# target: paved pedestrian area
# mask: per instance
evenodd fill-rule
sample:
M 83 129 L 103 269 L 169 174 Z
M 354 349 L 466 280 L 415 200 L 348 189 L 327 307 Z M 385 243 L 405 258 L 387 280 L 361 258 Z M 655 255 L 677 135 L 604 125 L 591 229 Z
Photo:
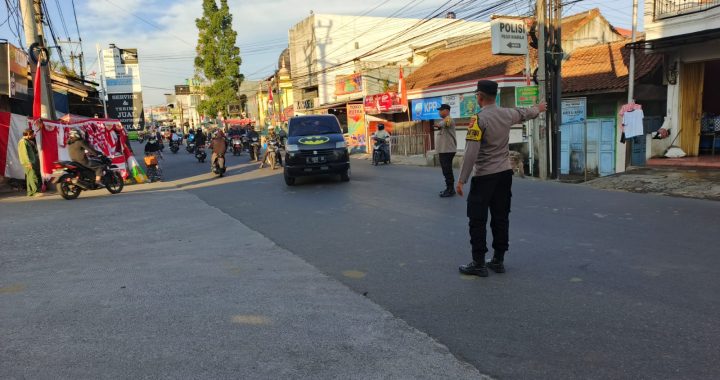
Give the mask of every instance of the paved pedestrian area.
M 650 193 L 691 198 L 714 200 L 720 200 L 720 170 L 696 169 L 668 169 L 646 168 L 636 168 L 626 172 L 589 181 L 586 185 L 600 189 L 626 191 L 638 193 Z

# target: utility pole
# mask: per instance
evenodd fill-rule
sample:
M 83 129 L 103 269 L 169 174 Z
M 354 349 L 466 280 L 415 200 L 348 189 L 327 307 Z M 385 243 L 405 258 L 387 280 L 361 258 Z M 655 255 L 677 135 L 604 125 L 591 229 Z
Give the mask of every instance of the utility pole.
M 546 9 L 546 15 L 550 21 L 548 35 L 548 48 L 549 52 L 546 63 L 550 78 L 550 96 L 551 100 L 548 104 L 548 108 L 550 112 L 551 136 L 550 142 L 550 178 L 555 179 L 559 179 L 560 149 L 561 139 L 560 135 L 562 96 L 561 70 L 563 54 L 561 30 L 562 8 L 561 0 L 549 0 L 549 9 Z
M 634 91 L 635 69 L 635 49 L 630 49 L 629 75 L 628 98 L 628 103 L 632 103 L 634 99 Z M 633 0 L 632 23 L 632 27 L 631 42 L 634 43 L 636 42 L 638 10 L 638 0 Z
M 547 21 L 546 14 L 546 0 L 536 0 L 536 31 L 538 42 L 538 69 L 537 78 L 539 90 L 539 100 L 545 101 L 549 104 L 546 87 L 547 83 L 546 44 Z M 547 118 L 548 110 L 545 114 L 541 114 L 536 125 L 538 126 L 538 148 L 537 153 L 539 165 L 539 177 L 542 179 L 548 179 L 550 170 L 549 153 L 550 148 L 549 133 L 547 126 Z
M 29 45 L 37 44 L 38 48 L 37 51 L 29 52 L 39 60 L 48 60 L 45 66 L 40 65 L 40 76 L 44 87 L 41 98 L 41 117 L 47 119 L 55 120 L 56 116 L 52 94 L 52 88 L 50 72 L 50 56 L 43 56 L 42 51 L 47 51 L 43 35 L 43 17 L 40 0 L 19 0 L 20 10 L 22 14 L 25 38 Z M 30 68 L 33 80 L 37 77 L 36 72 L 36 63 L 31 63 Z

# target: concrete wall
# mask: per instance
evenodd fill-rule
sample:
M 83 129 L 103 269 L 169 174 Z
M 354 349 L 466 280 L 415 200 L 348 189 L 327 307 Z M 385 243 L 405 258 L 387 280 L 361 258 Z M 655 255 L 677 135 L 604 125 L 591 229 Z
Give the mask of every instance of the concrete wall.
M 596 17 L 587 24 L 579 29 L 569 38 L 562 42 L 563 52 L 570 53 L 578 48 L 619 41 L 624 39 L 622 36 L 613 31 L 608 22 L 602 17 Z
M 655 7 L 655 2 L 669 2 L 688 3 L 687 1 L 671 0 L 645 0 L 645 10 L 644 25 L 647 39 L 650 40 L 710 30 L 720 28 L 720 7 L 690 14 L 655 20 L 653 10 Z M 695 0 L 696 3 L 701 1 Z

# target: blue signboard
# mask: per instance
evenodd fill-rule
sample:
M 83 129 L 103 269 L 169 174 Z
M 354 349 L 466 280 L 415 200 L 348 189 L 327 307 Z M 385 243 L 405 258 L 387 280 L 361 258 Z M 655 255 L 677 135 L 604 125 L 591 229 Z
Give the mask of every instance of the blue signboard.
M 438 110 L 442 103 L 442 97 L 431 97 L 433 98 L 417 99 L 411 101 L 411 112 L 412 120 L 435 120 L 440 119 L 439 112 Z

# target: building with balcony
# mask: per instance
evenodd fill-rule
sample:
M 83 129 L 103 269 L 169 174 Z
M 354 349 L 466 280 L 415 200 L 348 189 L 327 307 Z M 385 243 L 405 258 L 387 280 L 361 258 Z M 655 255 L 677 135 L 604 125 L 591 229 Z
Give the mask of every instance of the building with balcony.
M 646 40 L 629 45 L 641 54 L 653 54 L 661 56 L 663 61 L 663 79 L 668 86 L 667 95 L 667 116 L 664 122 L 664 127 L 670 130 L 670 138 L 662 140 L 654 140 L 648 155 L 660 157 L 671 144 L 678 146 L 689 156 L 703 158 L 720 166 L 720 160 L 713 158 L 716 148 L 720 153 L 720 69 L 720 0 L 645 0 L 645 22 Z M 700 162 L 699 158 L 693 158 L 695 162 Z

